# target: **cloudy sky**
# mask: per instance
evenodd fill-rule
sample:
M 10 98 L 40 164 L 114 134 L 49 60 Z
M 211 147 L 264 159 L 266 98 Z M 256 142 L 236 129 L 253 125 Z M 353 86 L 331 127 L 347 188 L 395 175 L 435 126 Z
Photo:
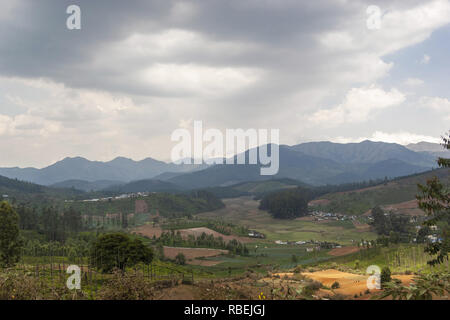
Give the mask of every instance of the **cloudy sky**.
M 68 156 L 82 156 L 92 160 L 110 160 L 117 156 L 124 156 L 139 160 L 148 156 L 167 161 L 174 143 L 170 141 L 171 132 L 181 126 L 189 128 L 194 120 L 202 120 L 205 128 L 280 128 L 280 143 L 293 144 L 308 141 L 329 140 L 339 142 L 360 141 L 364 139 L 403 143 L 436 140 L 450 128 L 449 52 L 450 46 L 450 0 L 427 1 L 265 0 L 216 0 L 178 1 L 160 0 L 122 1 L 1 0 L 0 8 L 0 166 L 45 166 Z M 68 30 L 66 8 L 73 3 L 81 7 L 81 30 Z M 369 28 L 367 8 L 371 5 L 379 6 L 381 13 L 379 29 Z

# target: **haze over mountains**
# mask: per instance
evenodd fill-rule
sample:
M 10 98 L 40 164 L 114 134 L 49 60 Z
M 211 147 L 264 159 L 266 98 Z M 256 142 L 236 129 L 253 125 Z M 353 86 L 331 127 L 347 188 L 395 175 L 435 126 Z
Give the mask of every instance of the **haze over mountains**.
M 138 161 L 120 157 L 108 162 L 92 161 L 80 157 L 66 158 L 42 169 L 30 168 L 0 168 L 0 175 L 10 178 L 58 187 L 71 187 L 85 191 L 105 189 L 120 191 L 121 190 L 146 191 L 139 188 L 155 188 L 163 190 L 174 188 L 188 189 L 215 186 L 223 186 L 246 181 L 256 181 L 277 178 L 292 178 L 313 185 L 345 183 L 380 178 L 401 176 L 426 171 L 436 166 L 436 158 L 441 147 L 437 144 L 421 143 L 407 146 L 391 143 L 365 141 L 358 143 L 343 144 L 328 142 L 316 142 L 304 143 L 292 146 L 280 145 L 280 167 L 277 176 L 260 176 L 260 165 L 179 165 L 148 158 Z M 130 182 L 129 188 L 118 187 Z

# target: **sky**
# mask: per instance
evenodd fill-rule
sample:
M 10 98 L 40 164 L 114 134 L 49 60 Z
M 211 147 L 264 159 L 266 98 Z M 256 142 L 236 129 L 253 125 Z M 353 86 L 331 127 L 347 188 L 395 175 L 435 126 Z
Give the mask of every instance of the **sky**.
M 191 128 L 195 120 L 202 120 L 204 129 L 215 128 L 223 131 L 234 128 L 280 129 L 280 143 L 290 145 L 310 141 L 358 142 L 366 139 L 407 144 L 422 141 L 437 142 L 450 128 L 449 52 L 450 46 L 450 1 L 441 0 L 429 1 L 404 0 L 374 1 L 321 0 L 311 1 L 287 0 L 198 0 L 194 1 L 146 0 L 138 1 L 92 0 L 3 0 L 0 4 L 0 158 L 0 166 L 42 167 L 69 156 L 80 156 L 93 160 L 107 161 L 121 155 L 137 160 L 149 157 L 167 161 L 175 143 L 170 140 L 173 131 L 180 127 Z M 81 11 L 81 29 L 68 30 L 66 8 L 77 4 Z M 369 6 L 376 6 L 381 14 L 374 28 L 373 11 L 367 12 Z

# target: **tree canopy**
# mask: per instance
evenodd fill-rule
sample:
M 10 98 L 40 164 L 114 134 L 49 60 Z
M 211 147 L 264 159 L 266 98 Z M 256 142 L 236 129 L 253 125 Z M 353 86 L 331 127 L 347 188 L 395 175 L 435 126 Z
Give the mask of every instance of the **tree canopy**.
M 266 195 L 261 200 L 259 209 L 268 211 L 274 218 L 283 219 L 292 219 L 303 216 L 307 215 L 308 209 L 309 191 L 302 188 L 295 188 L 297 189 L 292 189 L 280 191 Z
M 140 262 L 147 263 L 147 264 L 151 262 L 153 258 L 153 251 L 140 240 L 136 239 L 132 240 L 128 235 L 121 233 L 111 233 L 100 235 L 94 243 L 91 252 L 91 259 L 96 267 L 104 272 L 109 272 L 116 268 L 123 270 L 127 267 L 131 267 Z

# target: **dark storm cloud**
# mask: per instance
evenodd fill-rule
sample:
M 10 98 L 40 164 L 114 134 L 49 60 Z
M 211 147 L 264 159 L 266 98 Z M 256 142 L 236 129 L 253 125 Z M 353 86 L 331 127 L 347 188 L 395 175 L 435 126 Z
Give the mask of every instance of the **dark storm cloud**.
M 1 19 L 0 29 L 7 31 L 0 34 L 0 73 L 9 76 L 34 77 L 47 77 L 74 87 L 98 88 L 116 91 L 145 92 L 152 95 L 152 88 L 135 86 L 120 79 L 127 70 L 140 68 L 131 61 L 126 64 L 109 68 L 97 69 L 91 65 L 93 60 L 103 58 L 97 56 L 100 49 L 113 42 L 119 41 L 137 33 L 146 34 L 154 34 L 166 29 L 180 29 L 198 32 L 212 41 L 235 41 L 252 43 L 258 45 L 258 52 L 253 51 L 228 57 L 226 51 L 221 55 L 202 54 L 201 49 L 193 55 L 186 54 L 149 62 L 195 63 L 218 66 L 253 66 L 281 70 L 297 69 L 303 62 L 297 58 L 306 55 L 315 45 L 310 37 L 320 30 L 330 29 L 342 21 L 351 7 L 336 5 L 329 1 L 318 1 L 310 2 L 288 1 L 281 3 L 277 1 L 192 1 L 195 12 L 194 18 L 181 20 L 174 19 L 171 14 L 177 2 L 171 1 L 74 1 L 43 0 L 41 1 L 20 1 L 10 14 L 11 19 Z M 77 32 L 66 29 L 66 7 L 72 4 L 78 4 L 82 11 L 82 29 Z

